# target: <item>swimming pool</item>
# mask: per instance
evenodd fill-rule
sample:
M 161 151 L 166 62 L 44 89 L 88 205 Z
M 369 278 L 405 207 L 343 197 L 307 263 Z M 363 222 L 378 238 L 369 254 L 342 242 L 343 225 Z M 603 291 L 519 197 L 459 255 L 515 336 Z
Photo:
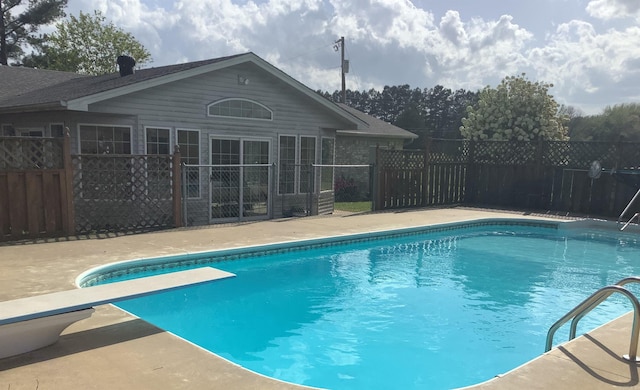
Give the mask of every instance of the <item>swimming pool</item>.
M 542 222 L 487 220 L 478 222 L 355 236 L 324 240 L 305 241 L 300 249 L 287 244 L 140 261 L 130 264 L 115 264 L 84 276 L 84 284 L 94 283 L 207 264 L 238 274 L 235 279 L 118 304 L 123 309 L 254 371 L 288 381 L 327 388 L 450 388 L 473 384 L 505 372 L 543 353 L 545 333 L 553 322 L 596 289 L 629 275 L 640 274 L 640 253 L 635 236 L 589 229 L 566 229 L 564 224 Z M 580 331 L 588 330 L 629 310 L 626 302 L 611 299 L 582 321 Z M 566 333 L 558 333 L 556 341 L 566 340 Z

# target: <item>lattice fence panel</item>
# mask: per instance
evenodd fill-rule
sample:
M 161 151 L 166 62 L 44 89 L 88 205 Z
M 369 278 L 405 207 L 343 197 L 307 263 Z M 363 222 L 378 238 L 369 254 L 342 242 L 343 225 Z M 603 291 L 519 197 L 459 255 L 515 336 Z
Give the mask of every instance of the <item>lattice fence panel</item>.
M 20 137 L 0 137 L 0 169 L 5 170 L 59 169 L 63 169 L 63 145 L 64 139 L 60 138 Z
M 543 165 L 577 169 L 588 169 L 590 165 L 594 160 L 598 160 L 603 167 L 612 167 L 616 166 L 619 155 L 616 145 L 611 143 L 599 142 L 582 142 L 554 141 L 546 143 L 546 151 L 543 156 Z
M 464 163 L 468 161 L 470 150 L 470 141 L 466 140 L 435 140 L 430 144 L 428 158 L 428 163 Z
M 76 229 L 78 233 L 85 233 L 107 231 L 131 231 L 173 227 L 172 192 L 172 156 L 158 155 L 125 156 L 121 155 L 78 155 L 72 157 L 74 168 L 74 198 Z
M 488 141 L 482 142 L 474 142 L 473 147 L 474 148 L 471 163 L 497 165 L 520 165 L 535 164 L 539 145 L 538 143 L 522 142 Z
M 379 159 L 379 165 L 385 169 L 420 169 L 424 168 L 424 152 L 419 150 L 380 150 Z

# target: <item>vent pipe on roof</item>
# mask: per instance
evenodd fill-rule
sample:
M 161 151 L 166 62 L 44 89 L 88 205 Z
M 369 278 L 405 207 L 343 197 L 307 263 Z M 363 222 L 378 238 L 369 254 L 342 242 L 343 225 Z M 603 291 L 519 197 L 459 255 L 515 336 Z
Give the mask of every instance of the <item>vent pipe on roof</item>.
M 122 77 L 133 74 L 134 72 L 134 67 L 136 63 L 135 59 L 129 56 L 123 55 L 122 55 L 117 58 L 117 62 L 119 69 L 120 76 Z

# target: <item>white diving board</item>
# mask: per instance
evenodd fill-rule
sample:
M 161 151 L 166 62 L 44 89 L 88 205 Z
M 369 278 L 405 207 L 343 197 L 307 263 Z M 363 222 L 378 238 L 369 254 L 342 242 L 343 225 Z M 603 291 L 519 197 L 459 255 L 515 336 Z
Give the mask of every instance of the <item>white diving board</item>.
M 0 359 L 26 352 L 55 343 L 64 329 L 76 321 L 90 317 L 94 310 L 93 307 L 139 297 L 228 278 L 236 276 L 231 273 L 210 267 L 204 267 L 182 271 L 76 289 L 0 302 Z

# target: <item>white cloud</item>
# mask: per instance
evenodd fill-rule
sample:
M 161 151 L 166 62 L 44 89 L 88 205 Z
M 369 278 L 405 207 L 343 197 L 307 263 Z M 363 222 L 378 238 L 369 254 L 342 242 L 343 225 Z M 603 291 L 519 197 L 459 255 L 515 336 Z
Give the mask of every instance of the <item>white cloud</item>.
M 533 34 L 513 23 L 512 17 L 504 14 L 496 21 L 487 21 L 477 18 L 472 19 L 468 22 L 463 22 L 457 11 L 447 11 L 441 20 L 435 39 L 432 55 L 435 63 L 430 64 L 433 71 L 440 75 L 437 82 L 451 88 L 480 88 L 489 82 L 501 79 L 505 76 L 519 73 L 521 69 L 527 65 L 527 58 L 522 54 Z
M 600 106 L 616 104 L 622 96 L 621 92 L 612 97 L 612 92 L 628 89 L 630 85 L 638 85 L 637 81 L 640 77 L 640 71 L 637 66 L 640 61 L 640 48 L 637 44 L 640 40 L 640 27 L 632 27 L 622 30 L 610 30 L 604 33 L 598 33 L 592 24 L 575 20 L 560 25 L 555 33 L 550 36 L 544 47 L 535 48 L 530 53 L 529 58 L 540 79 L 554 84 L 568 102 L 573 101 L 582 103 L 583 105 Z
M 620 18 L 635 17 L 640 19 L 640 1 L 636 0 L 591 0 L 587 6 L 586 11 L 593 17 L 605 20 L 608 20 Z
M 351 89 L 380 89 L 385 85 L 409 84 L 413 88 L 427 88 L 440 84 L 449 88 L 477 89 L 489 84 L 496 85 L 503 77 L 526 72 L 530 79 L 555 83 L 554 92 L 563 103 L 577 105 L 615 104 L 638 95 L 629 85 L 637 85 L 640 34 L 638 25 L 629 25 L 625 19 L 610 22 L 615 17 L 640 18 L 640 0 L 571 0 L 572 7 L 562 7 L 562 13 L 553 13 L 555 20 L 550 21 L 549 14 L 519 3 L 488 0 L 491 5 L 460 4 L 460 10 L 446 10 L 459 4 L 445 4 L 404 0 L 75 0 L 69 4 L 69 13 L 102 11 L 108 19 L 132 34 L 151 51 L 155 66 L 196 60 L 252 51 L 311 88 L 332 91 L 340 88 L 339 55 L 331 48 L 340 35 L 346 38 L 346 56 L 351 62 L 351 70 L 347 77 L 347 87 Z M 584 20 L 589 17 L 598 18 L 598 24 L 591 24 Z M 575 9 L 575 16 L 570 16 L 569 9 Z

